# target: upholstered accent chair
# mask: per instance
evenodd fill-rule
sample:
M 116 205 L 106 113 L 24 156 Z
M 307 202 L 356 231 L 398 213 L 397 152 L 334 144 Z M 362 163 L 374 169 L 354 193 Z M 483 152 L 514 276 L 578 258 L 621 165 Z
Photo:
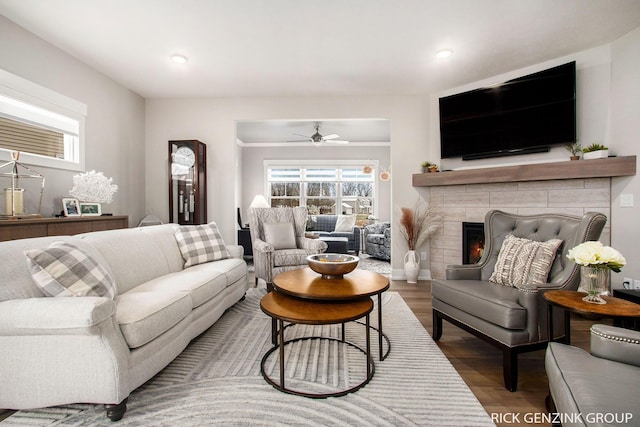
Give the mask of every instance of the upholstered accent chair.
M 391 226 L 390 222 L 381 222 L 369 225 L 364 227 L 363 235 L 364 239 L 364 247 L 363 252 L 376 258 L 389 261 L 391 257 Z
M 318 239 L 305 238 L 305 228 L 308 215 L 306 207 L 285 207 L 283 208 L 249 208 L 250 231 L 252 240 L 256 285 L 261 278 L 265 281 L 268 289 L 272 290 L 273 277 L 279 273 L 307 266 L 306 256 L 325 252 L 328 244 Z
M 487 213 L 484 220 L 485 238 L 485 251 L 478 263 L 471 265 L 452 265 L 447 267 L 444 280 L 436 279 L 432 280 L 433 339 L 437 341 L 441 338 L 443 319 L 473 334 L 500 349 L 503 354 L 503 374 L 505 387 L 511 391 L 516 391 L 518 372 L 517 355 L 521 353 L 545 348 L 549 339 L 547 329 L 547 314 L 548 306 L 543 297 L 544 292 L 554 289 L 576 290 L 579 283 L 579 267 L 566 257 L 568 251 L 579 243 L 598 239 L 606 222 L 606 216 L 600 213 L 588 213 L 581 217 L 558 214 L 547 214 L 523 216 L 493 210 Z M 543 283 L 534 284 L 525 280 L 515 286 L 495 283 L 489 280 L 499 260 L 499 254 L 508 235 L 537 242 L 547 242 L 557 239 L 561 240 L 560 246 L 548 258 L 549 271 Z M 556 309 L 553 321 L 555 338 L 562 336 L 564 329 L 564 317 Z M 524 268 L 516 262 L 518 269 Z
M 640 376 L 640 331 L 599 324 L 593 324 L 590 330 L 590 353 L 576 347 L 556 342 L 549 343 L 545 356 L 545 367 L 549 383 L 549 395 L 546 402 L 548 411 L 569 414 L 621 414 L 610 425 L 637 425 L 640 418 L 640 408 L 637 395 L 638 383 Z M 585 423 L 577 423 L 569 425 L 591 426 L 604 424 L 582 419 Z

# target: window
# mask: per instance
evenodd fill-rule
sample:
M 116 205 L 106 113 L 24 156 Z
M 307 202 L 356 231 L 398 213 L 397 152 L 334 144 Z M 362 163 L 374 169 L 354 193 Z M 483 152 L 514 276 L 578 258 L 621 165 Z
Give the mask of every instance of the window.
M 20 162 L 31 164 L 73 170 L 84 170 L 83 147 L 84 122 L 86 114 L 86 105 L 4 71 L 0 69 L 0 160 L 11 160 L 10 151 L 20 151 Z
M 307 206 L 311 214 L 360 214 L 373 215 L 375 210 L 375 168 L 368 173 L 364 173 L 361 165 L 372 163 L 361 161 L 334 161 L 331 165 L 313 164 L 298 166 L 282 161 L 269 161 L 265 163 L 267 179 L 267 193 L 270 197 L 270 203 L 271 207 L 292 206 Z

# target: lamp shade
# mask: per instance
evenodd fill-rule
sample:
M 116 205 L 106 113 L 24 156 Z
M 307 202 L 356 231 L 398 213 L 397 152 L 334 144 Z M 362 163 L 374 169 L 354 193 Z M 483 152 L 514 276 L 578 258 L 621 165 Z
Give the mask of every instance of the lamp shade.
M 266 208 L 270 207 L 267 201 L 263 195 L 256 195 L 253 199 L 249 207 L 252 208 Z

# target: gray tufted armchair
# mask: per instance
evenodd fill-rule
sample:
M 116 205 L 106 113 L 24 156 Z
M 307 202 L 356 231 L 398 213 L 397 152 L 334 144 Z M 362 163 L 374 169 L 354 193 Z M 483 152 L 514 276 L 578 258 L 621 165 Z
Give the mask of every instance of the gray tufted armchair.
M 582 218 L 558 214 L 523 216 L 497 211 L 489 211 L 485 217 L 485 251 L 478 263 L 471 265 L 451 265 L 446 268 L 446 280 L 433 279 L 432 284 L 433 337 L 437 342 L 441 337 L 443 319 L 477 336 L 502 350 L 503 356 L 503 374 L 505 386 L 510 391 L 516 391 L 518 370 L 517 354 L 545 348 L 548 342 L 547 323 L 547 305 L 543 299 L 544 292 L 553 289 L 576 290 L 579 283 L 579 267 L 565 257 L 568 250 L 585 241 L 597 240 L 606 222 L 606 216 L 599 213 L 587 213 Z M 522 238 L 538 241 L 559 239 L 563 242 L 556 252 L 546 284 L 540 285 L 527 284 L 514 287 L 491 283 L 489 279 L 494 269 L 504 238 L 510 234 Z M 563 318 L 557 309 L 554 315 L 554 337 L 562 335 L 564 326 Z
M 318 239 L 305 238 L 305 230 L 308 213 L 306 207 L 285 207 L 283 208 L 253 208 L 249 209 L 250 232 L 252 240 L 256 285 L 259 278 L 265 280 L 268 289 L 271 289 L 274 276 L 282 272 L 307 266 L 306 257 L 310 255 L 325 252 L 328 244 Z M 295 247 L 276 249 L 273 244 L 266 241 L 264 225 L 270 223 L 292 223 L 295 235 Z

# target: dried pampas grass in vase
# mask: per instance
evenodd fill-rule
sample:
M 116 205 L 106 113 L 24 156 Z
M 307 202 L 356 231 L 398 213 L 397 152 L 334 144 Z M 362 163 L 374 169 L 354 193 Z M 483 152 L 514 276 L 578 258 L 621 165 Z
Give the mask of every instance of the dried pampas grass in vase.
M 404 258 L 404 268 L 406 277 L 408 283 L 417 283 L 420 268 L 419 263 L 420 259 L 416 253 L 416 249 L 420 247 L 434 234 L 442 227 L 442 217 L 435 209 L 429 206 L 420 198 L 413 208 L 402 207 L 400 219 L 399 223 L 400 227 L 400 233 L 409 249 Z

